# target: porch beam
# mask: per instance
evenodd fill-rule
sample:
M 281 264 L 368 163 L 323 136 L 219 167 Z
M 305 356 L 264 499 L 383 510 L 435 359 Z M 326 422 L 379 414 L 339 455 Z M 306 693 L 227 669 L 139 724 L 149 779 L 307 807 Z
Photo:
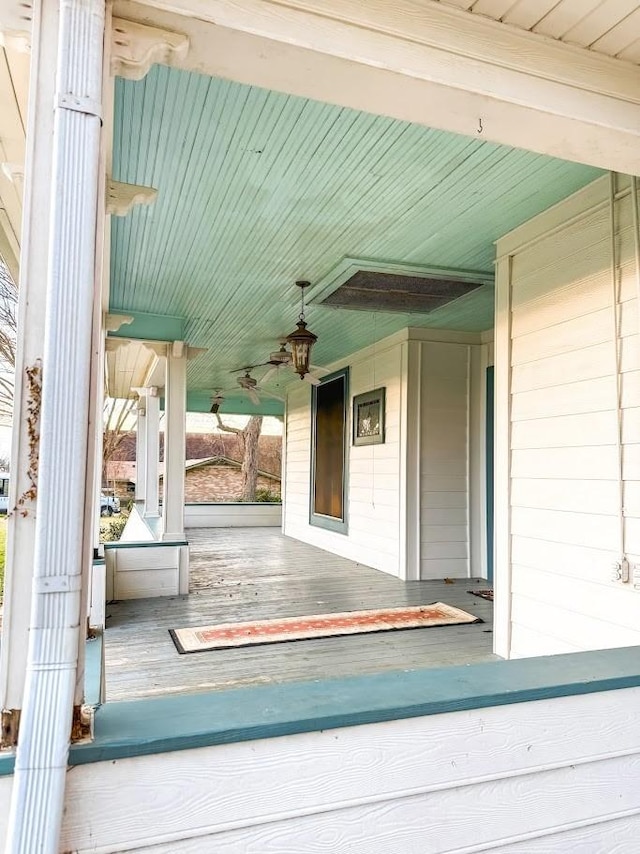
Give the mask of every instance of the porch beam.
M 429 0 L 399 0 L 393 4 L 380 0 L 365 4 L 355 0 L 147 0 L 116 0 L 115 9 L 119 17 L 137 19 L 187 35 L 190 43 L 189 53 L 177 62 L 180 67 L 360 109 L 566 159 L 637 174 L 640 164 L 640 67 L 500 24 Z

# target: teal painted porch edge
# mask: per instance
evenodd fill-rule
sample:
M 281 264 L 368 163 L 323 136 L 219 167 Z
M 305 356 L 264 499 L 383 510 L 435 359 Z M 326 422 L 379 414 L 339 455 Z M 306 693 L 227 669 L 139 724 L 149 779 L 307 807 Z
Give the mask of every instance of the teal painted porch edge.
M 225 691 L 108 703 L 96 711 L 96 738 L 92 744 L 72 747 L 70 761 L 72 765 L 322 730 L 364 724 L 640 686 L 640 650 L 636 647 L 444 668 L 389 672 L 370 676 L 263 686 Z
M 268 415 L 276 417 L 283 416 L 284 412 L 284 401 L 265 396 L 256 404 L 252 402 L 238 390 L 238 393 L 225 391 L 223 404 L 220 408 L 220 414 L 253 415 Z M 210 392 L 192 391 L 187 391 L 187 412 L 210 412 L 213 393 L 213 388 Z M 162 408 L 165 404 L 161 400 Z
M 69 765 L 77 765 L 350 726 L 628 688 L 640 687 L 640 651 L 638 647 L 615 649 L 454 667 L 391 672 L 354 678 L 280 684 L 216 692 L 108 703 L 96 710 L 94 742 L 71 747 Z M 0 756 L 0 776 L 13 773 L 13 754 Z

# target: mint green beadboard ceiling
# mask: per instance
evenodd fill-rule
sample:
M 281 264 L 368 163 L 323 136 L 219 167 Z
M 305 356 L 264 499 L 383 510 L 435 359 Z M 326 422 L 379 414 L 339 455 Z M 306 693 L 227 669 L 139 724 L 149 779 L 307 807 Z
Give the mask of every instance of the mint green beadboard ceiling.
M 298 308 L 297 278 L 318 283 L 345 258 L 492 272 L 495 239 L 598 177 L 600 170 L 378 116 L 156 65 L 142 82 L 116 81 L 113 178 L 158 189 L 154 205 L 135 208 L 127 217 L 112 219 L 110 310 L 170 316 L 170 328 L 180 322 L 188 344 L 208 350 L 189 364 L 188 387 L 207 404 L 209 391 L 234 385 L 230 369 L 265 360 L 281 338 L 294 329 Z M 426 316 L 350 311 L 313 305 L 313 287 L 309 292 L 308 325 L 319 337 L 312 359 L 318 365 L 328 364 L 408 325 L 474 331 L 490 329 L 493 322 L 493 288 L 486 286 Z M 163 319 L 157 317 L 158 338 L 162 338 Z

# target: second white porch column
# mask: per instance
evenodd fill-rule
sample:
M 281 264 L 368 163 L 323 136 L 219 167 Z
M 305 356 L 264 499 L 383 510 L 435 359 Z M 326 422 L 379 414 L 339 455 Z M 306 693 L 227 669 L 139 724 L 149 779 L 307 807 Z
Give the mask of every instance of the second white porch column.
M 146 482 L 147 478 L 146 465 L 147 454 L 146 439 L 147 429 L 146 431 L 147 405 L 146 396 L 141 388 L 137 409 L 136 432 L 136 470 L 135 501 L 144 502 L 146 498 Z
M 158 391 L 156 387 L 149 387 L 139 390 L 140 399 L 138 411 L 136 457 L 136 500 L 142 503 L 141 511 L 144 517 L 159 518 L 159 419 L 160 415 Z
M 165 468 L 163 498 L 163 539 L 167 541 L 184 540 L 184 517 L 186 432 L 186 378 L 187 348 L 184 342 L 174 342 L 169 349 L 167 360 L 165 396 L 165 439 L 164 452 Z
M 146 432 L 145 444 L 146 448 L 145 473 L 146 482 L 145 486 L 144 517 L 159 517 L 159 425 L 160 411 L 159 404 L 160 400 L 156 387 L 148 388 L 145 396 L 146 406 L 145 428 Z

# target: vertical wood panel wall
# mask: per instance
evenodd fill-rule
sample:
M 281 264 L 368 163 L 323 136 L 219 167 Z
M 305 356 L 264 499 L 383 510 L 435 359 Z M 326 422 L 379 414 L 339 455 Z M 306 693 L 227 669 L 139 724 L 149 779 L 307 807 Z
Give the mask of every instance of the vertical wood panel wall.
M 421 445 L 420 449 L 421 489 L 420 561 L 421 565 L 421 579 L 470 576 L 469 498 L 470 466 L 470 410 L 471 352 L 477 345 L 455 344 L 424 342 L 421 347 Z
M 633 567 L 640 562 L 640 362 L 638 312 L 638 270 L 629 178 L 616 177 L 612 218 L 608 175 L 497 242 L 500 267 L 511 274 L 498 276 L 498 304 L 509 308 L 498 316 L 496 329 L 498 418 L 511 416 L 509 430 L 498 435 L 497 507 L 502 502 L 510 511 L 499 529 L 498 620 L 510 618 L 510 633 L 499 626 L 497 652 L 515 657 L 640 644 L 640 589 L 634 589 Z M 612 580 L 612 567 L 626 553 L 633 574 L 629 584 Z M 625 524 L 623 541 L 620 513 Z

